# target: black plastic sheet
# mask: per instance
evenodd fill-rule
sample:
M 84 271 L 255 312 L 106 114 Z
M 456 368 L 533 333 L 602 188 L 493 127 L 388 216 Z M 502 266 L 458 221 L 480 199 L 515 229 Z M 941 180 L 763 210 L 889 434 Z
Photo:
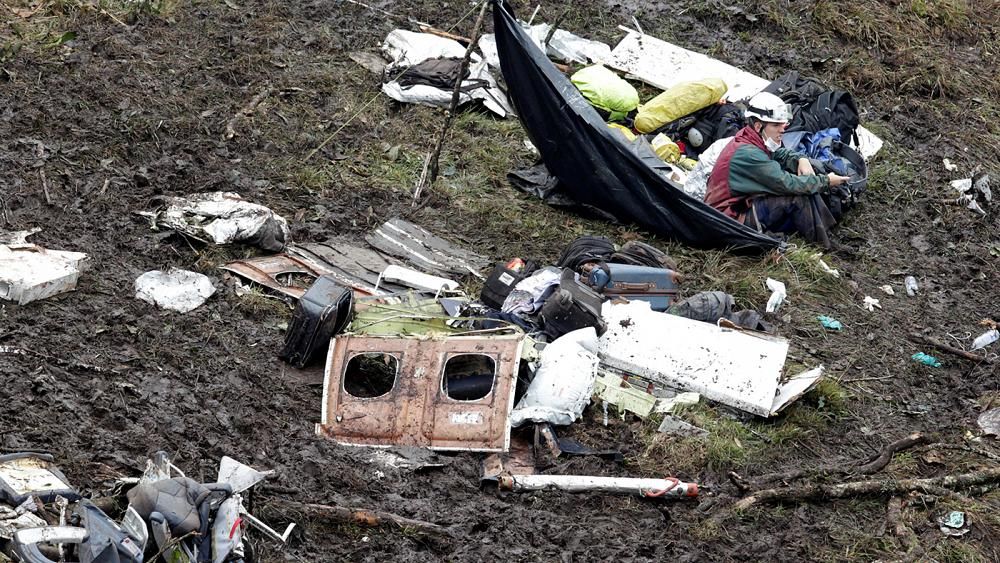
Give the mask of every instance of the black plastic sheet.
M 511 100 L 523 125 L 549 171 L 559 179 L 561 186 L 568 196 L 582 204 L 605 210 L 623 222 L 632 222 L 668 238 L 699 248 L 727 248 L 749 252 L 762 252 L 779 247 L 780 242 L 744 226 L 687 194 L 677 185 L 658 173 L 629 145 L 616 139 L 613 132 L 567 77 L 558 70 L 520 27 L 506 3 L 501 0 L 492 0 L 495 32 L 501 68 Z

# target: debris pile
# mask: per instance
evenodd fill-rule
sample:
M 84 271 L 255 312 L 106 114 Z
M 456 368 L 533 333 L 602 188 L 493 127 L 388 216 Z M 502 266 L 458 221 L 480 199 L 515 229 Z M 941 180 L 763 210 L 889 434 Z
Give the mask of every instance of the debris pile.
M 272 541 L 285 542 L 296 525 L 292 522 L 281 534 L 253 516 L 244 505 L 244 495 L 271 473 L 257 471 L 228 457 L 221 459 L 216 483 L 200 483 L 188 477 L 172 463 L 164 452 L 158 452 L 148 462 L 141 477 L 121 479 L 103 496 L 85 498 L 73 487 L 49 454 L 19 453 L 0 456 L 0 539 L 7 552 L 27 563 L 62 561 L 139 563 L 158 560 L 185 563 L 205 561 L 240 563 L 246 557 L 245 534 L 248 528 L 254 528 Z M 127 506 L 119 518 L 113 519 L 107 512 L 113 513 L 123 494 L 127 499 Z

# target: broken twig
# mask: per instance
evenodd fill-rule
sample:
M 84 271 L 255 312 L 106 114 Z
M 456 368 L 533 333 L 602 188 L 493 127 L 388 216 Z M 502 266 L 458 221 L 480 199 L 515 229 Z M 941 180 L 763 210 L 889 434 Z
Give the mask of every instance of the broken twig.
M 472 40 L 471 38 L 455 34 L 429 26 L 430 25 L 421 24 L 417 26 L 421 32 L 430 34 L 445 38 L 451 39 L 467 45 L 471 44 Z
M 1000 481 L 1000 468 L 992 468 L 977 472 L 924 479 L 874 480 L 849 482 L 831 485 L 810 484 L 780 489 L 770 489 L 757 492 L 735 503 L 734 507 L 735 511 L 743 511 L 759 504 L 792 501 L 835 499 L 869 495 L 897 495 L 915 491 L 925 491 L 929 488 L 943 488 L 952 490 Z
M 47 180 L 43 169 L 39 169 L 39 174 L 44 195 L 45 201 L 47 205 L 51 206 L 52 204 L 51 198 L 49 193 Z
M 489 3 L 484 1 L 475 24 L 470 43 L 463 58 L 458 76 L 454 85 L 451 102 L 446 118 L 431 158 L 427 185 L 432 185 L 436 180 L 438 175 L 440 154 L 448 131 L 457 109 L 460 97 L 462 80 L 468 68 L 471 56 L 476 44 Z M 422 184 L 418 189 L 422 189 Z
M 235 128 L 241 118 L 250 116 L 254 112 L 256 108 L 264 99 L 270 95 L 273 90 L 271 87 L 267 87 L 260 92 L 245 106 L 230 119 L 226 126 L 225 139 L 228 140 L 233 138 L 236 134 Z
M 995 361 L 993 358 L 977 355 L 970 352 L 953 347 L 935 338 L 914 333 L 909 333 L 909 339 L 916 342 L 922 342 L 943 351 L 978 363 L 983 362 L 991 364 Z

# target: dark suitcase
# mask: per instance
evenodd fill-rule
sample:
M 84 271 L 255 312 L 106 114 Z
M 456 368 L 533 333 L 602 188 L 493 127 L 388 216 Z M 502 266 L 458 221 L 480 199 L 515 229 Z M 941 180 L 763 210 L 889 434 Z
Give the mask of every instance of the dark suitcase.
M 497 264 L 493 271 L 484 284 L 480 296 L 480 301 L 492 309 L 500 310 L 506 298 L 517 284 L 531 274 L 534 270 L 532 262 L 524 262 L 519 259 L 515 259 L 505 264 L 501 263 Z M 519 263 L 520 269 L 515 269 L 515 263 Z
M 572 331 L 589 326 L 593 326 L 599 336 L 606 330 L 606 325 L 601 315 L 601 306 L 604 300 L 601 296 L 588 287 L 577 280 L 574 270 L 564 268 L 559 287 L 544 303 L 539 313 L 543 326 L 543 332 L 554 339 Z
M 590 272 L 588 282 L 591 287 L 609 299 L 620 297 L 630 300 L 648 301 L 654 311 L 666 311 L 677 298 L 679 283 L 682 277 L 677 272 L 668 269 L 624 264 L 607 263 L 608 269 L 596 268 Z
M 332 276 L 325 275 L 318 278 L 299 300 L 287 329 L 283 348 L 278 357 L 301 369 L 326 350 L 333 335 L 341 332 L 350 320 L 353 313 L 353 294 L 350 288 L 338 284 Z

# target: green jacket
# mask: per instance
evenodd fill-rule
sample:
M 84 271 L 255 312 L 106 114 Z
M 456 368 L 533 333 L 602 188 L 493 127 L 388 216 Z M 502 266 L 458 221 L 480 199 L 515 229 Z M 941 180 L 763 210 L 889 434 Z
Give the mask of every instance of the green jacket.
M 737 133 L 734 139 L 721 153 L 709 178 L 705 202 L 733 218 L 748 210 L 747 198 L 757 195 L 800 195 L 821 193 L 829 188 L 829 178 L 825 175 L 797 175 L 797 162 L 804 155 L 781 147 L 773 153 L 767 150 L 759 134 L 748 126 Z

